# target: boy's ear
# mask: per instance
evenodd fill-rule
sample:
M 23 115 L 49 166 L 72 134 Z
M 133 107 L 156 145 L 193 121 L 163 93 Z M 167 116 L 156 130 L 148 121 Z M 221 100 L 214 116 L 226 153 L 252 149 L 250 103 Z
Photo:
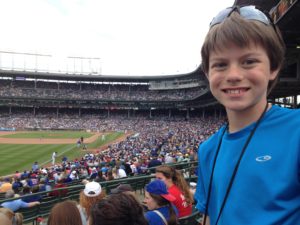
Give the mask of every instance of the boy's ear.
M 205 73 L 206 78 L 208 79 L 209 77 L 208 73 L 209 72 Z
M 275 80 L 277 77 L 280 70 L 279 68 L 273 71 L 271 71 L 270 75 L 269 80 Z

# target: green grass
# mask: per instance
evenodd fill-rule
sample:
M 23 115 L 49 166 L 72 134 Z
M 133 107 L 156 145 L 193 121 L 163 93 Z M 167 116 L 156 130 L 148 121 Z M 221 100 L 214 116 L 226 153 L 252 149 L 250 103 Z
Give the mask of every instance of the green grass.
M 60 144 L 42 145 L 8 144 L 0 144 L 0 176 L 8 175 L 9 174 L 13 174 L 16 170 L 21 171 L 25 170 L 30 170 L 32 165 L 36 161 L 38 161 L 40 166 L 51 163 L 51 156 L 54 151 L 58 152 L 58 156 L 56 160 L 57 163 L 61 163 L 62 156 L 66 156 L 70 159 L 78 158 L 87 153 L 83 151 L 74 144 Z M 113 132 L 115 133 L 106 134 L 106 137 L 104 141 L 101 140 L 101 135 L 95 142 L 88 144 L 88 149 L 96 149 L 103 145 L 120 137 L 124 133 L 120 132 Z
M 1 137 L 10 138 L 35 138 L 60 139 L 73 138 L 77 138 L 79 139 L 81 137 L 87 138 L 92 136 L 93 135 L 92 133 L 88 133 L 84 131 L 35 131 L 33 132 L 29 132 L 12 134 L 4 135 Z

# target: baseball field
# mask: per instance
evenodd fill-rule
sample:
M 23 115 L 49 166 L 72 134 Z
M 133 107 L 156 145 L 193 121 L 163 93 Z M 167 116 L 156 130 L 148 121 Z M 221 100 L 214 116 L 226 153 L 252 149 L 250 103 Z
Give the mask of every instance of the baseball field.
M 58 156 L 56 159 L 56 163 L 61 163 L 62 157 L 65 156 L 69 159 L 73 159 L 78 158 L 88 152 L 97 152 L 106 149 L 108 145 L 123 140 L 127 136 L 122 132 L 107 132 L 103 133 L 99 132 L 95 133 L 94 132 L 76 131 L 24 131 L 10 132 L 0 131 L 0 176 L 3 176 L 15 173 L 17 171 L 30 170 L 34 162 L 37 161 L 40 167 L 51 166 L 51 161 L 52 153 L 56 151 Z M 82 136 L 84 140 L 84 144 L 87 146 L 87 150 L 83 150 L 82 145 L 78 148 L 77 142 Z

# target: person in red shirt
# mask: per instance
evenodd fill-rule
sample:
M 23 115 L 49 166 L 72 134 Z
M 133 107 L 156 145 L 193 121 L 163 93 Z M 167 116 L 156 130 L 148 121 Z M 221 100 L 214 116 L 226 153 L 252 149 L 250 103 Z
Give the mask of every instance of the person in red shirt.
M 176 207 L 178 210 L 179 214 L 179 218 L 187 216 L 192 214 L 192 208 L 193 198 L 192 194 L 189 189 L 189 187 L 182 174 L 174 168 L 166 165 L 163 165 L 156 168 L 156 172 L 155 174 L 156 178 L 162 180 L 166 185 L 168 189 L 168 192 L 173 195 L 176 199 L 173 203 Z
M 67 196 L 68 192 L 68 190 L 66 189 L 62 190 L 58 190 L 56 189 L 63 188 L 67 187 L 68 186 L 64 183 L 64 179 L 59 179 L 55 185 L 54 186 L 53 191 L 49 193 L 49 197 L 50 196 L 62 197 Z

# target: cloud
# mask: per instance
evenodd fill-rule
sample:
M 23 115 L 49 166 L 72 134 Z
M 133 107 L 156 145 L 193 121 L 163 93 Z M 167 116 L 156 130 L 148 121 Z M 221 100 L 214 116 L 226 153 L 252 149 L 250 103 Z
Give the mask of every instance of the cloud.
M 6 1 L 2 0 L 0 4 L 0 20 L 6 22 L 2 24 L 2 34 L 0 38 L 0 50 L 49 54 L 53 56 L 51 66 L 65 70 L 68 63 L 66 57 L 70 56 L 93 57 L 101 58 L 101 69 L 104 74 L 121 74 L 144 75 L 185 73 L 194 70 L 200 63 L 200 50 L 204 36 L 208 29 L 208 25 L 213 16 L 222 8 L 232 5 L 233 1 L 209 1 L 205 2 L 197 0 L 153 0 L 149 1 L 131 0 L 28 0 L 14 0 Z M 83 63 L 79 61 L 75 63 Z

